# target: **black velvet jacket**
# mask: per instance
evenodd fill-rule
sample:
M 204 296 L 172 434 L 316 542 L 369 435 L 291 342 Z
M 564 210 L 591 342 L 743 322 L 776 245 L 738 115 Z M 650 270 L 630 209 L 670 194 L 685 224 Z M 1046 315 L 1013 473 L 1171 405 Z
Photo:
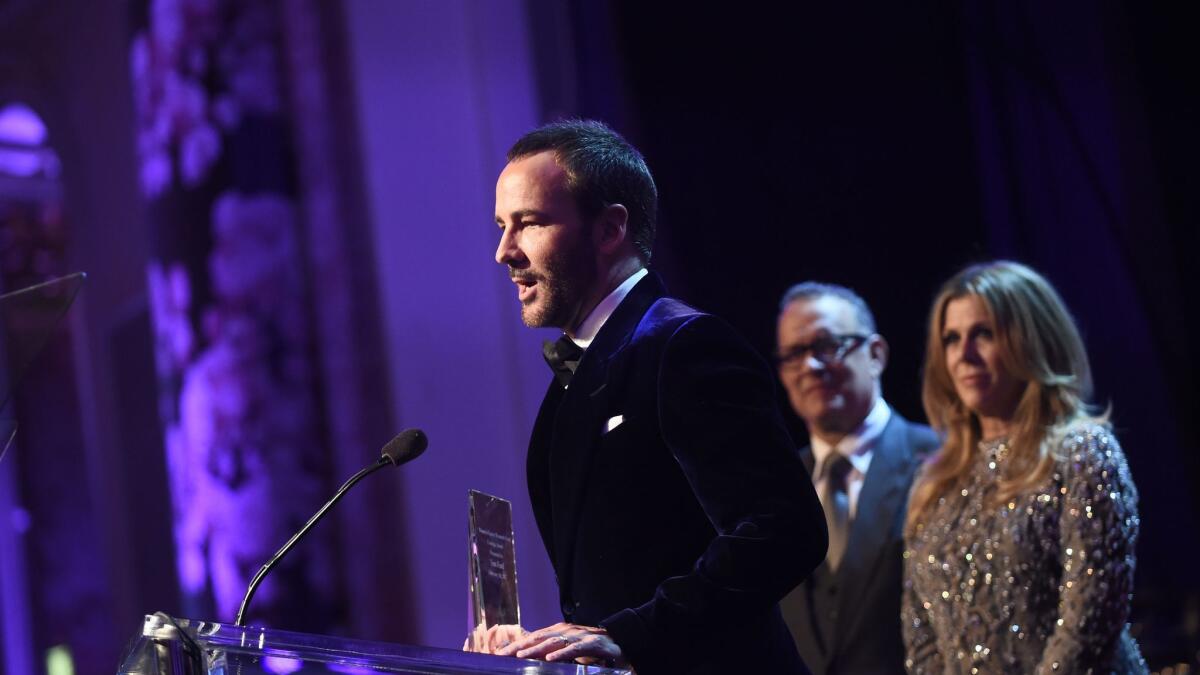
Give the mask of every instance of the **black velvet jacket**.
M 652 273 L 636 285 L 608 319 L 584 355 L 567 389 L 552 381 L 534 427 L 527 462 L 530 495 L 538 526 L 556 573 L 565 621 L 605 627 L 641 675 L 660 673 L 806 672 L 779 612 L 778 601 L 823 560 L 827 542 L 823 514 L 810 479 L 788 437 L 775 403 L 773 378 L 766 364 L 726 323 L 664 296 L 662 284 Z

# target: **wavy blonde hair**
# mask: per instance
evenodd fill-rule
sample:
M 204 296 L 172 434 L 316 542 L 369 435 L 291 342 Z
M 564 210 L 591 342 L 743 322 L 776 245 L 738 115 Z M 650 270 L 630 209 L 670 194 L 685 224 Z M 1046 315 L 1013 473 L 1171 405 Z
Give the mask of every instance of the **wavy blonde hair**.
M 965 479 L 981 438 L 980 419 L 960 400 L 947 367 L 942 335 L 947 304 L 956 299 L 973 295 L 983 302 L 993 327 L 1003 364 L 1010 374 L 1025 384 L 1010 425 L 1008 460 L 993 501 L 1001 504 L 1042 481 L 1053 470 L 1056 443 L 1069 428 L 1083 422 L 1106 424 L 1106 415 L 1093 416 L 1085 403 L 1091 392 L 1091 375 L 1085 348 L 1072 318 L 1060 297 L 1047 280 L 1025 265 L 1008 261 L 996 261 L 967 267 L 945 283 L 934 300 L 929 317 L 922 397 L 929 423 L 944 437 L 943 445 L 924 468 L 913 489 L 906 524 L 907 532 L 913 533 L 928 508 Z

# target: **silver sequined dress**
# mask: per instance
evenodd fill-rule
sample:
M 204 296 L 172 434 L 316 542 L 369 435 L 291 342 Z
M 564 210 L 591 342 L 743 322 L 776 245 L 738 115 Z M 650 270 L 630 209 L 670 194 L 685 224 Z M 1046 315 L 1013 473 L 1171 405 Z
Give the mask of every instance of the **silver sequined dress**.
M 1138 529 L 1137 494 L 1122 450 L 1107 428 L 1092 425 L 1080 427 L 1065 437 L 1053 472 L 1039 487 L 997 507 L 986 504 L 996 488 L 1008 451 L 1003 439 L 981 443 L 967 481 L 936 502 L 906 545 L 902 619 L 910 673 L 1144 673 L 1148 670 L 1126 628 L 1131 599 Z

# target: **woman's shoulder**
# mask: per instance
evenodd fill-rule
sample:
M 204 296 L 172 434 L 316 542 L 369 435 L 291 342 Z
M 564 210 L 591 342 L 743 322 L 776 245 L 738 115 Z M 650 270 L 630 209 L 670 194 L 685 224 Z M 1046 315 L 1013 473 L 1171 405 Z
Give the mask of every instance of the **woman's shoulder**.
M 1120 444 L 1107 423 L 1093 419 L 1071 423 L 1056 431 L 1057 445 L 1056 460 L 1062 473 L 1068 478 L 1098 478 L 1100 483 L 1132 484 L 1125 454 Z
M 1119 443 L 1107 423 L 1092 419 L 1072 422 L 1061 426 L 1053 432 L 1053 437 L 1057 439 L 1057 448 L 1061 457 L 1069 461 L 1073 459 L 1077 461 L 1093 456 L 1107 456 L 1113 453 L 1122 453 Z

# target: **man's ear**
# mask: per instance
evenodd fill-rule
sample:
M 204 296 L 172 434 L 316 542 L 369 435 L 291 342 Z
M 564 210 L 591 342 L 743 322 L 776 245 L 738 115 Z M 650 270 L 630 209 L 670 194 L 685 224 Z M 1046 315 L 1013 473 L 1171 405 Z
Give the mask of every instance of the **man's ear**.
M 875 334 L 868 339 L 867 347 L 870 357 L 872 373 L 875 377 L 881 376 L 887 364 L 889 353 L 889 346 L 885 339 L 881 335 Z
M 592 230 L 592 238 L 596 249 L 606 254 L 611 254 L 615 252 L 627 241 L 628 211 L 622 204 L 613 204 L 604 208 L 596 218 Z

